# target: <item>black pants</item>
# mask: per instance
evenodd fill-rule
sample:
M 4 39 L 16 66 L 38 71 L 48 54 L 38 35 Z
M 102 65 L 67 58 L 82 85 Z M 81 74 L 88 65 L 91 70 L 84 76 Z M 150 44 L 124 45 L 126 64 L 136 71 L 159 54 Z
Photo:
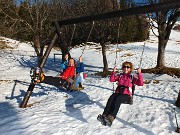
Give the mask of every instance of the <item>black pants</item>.
M 106 106 L 104 110 L 103 115 L 108 116 L 109 114 L 113 116 L 115 119 L 116 117 L 116 116 L 119 110 L 121 103 L 125 103 L 129 101 L 130 97 L 129 95 L 121 94 L 113 93 L 109 98 L 107 102 Z
M 40 83 L 44 83 L 58 87 L 69 85 L 66 83 L 69 83 L 65 80 L 60 79 L 62 78 L 50 76 L 45 76 L 44 80 Z

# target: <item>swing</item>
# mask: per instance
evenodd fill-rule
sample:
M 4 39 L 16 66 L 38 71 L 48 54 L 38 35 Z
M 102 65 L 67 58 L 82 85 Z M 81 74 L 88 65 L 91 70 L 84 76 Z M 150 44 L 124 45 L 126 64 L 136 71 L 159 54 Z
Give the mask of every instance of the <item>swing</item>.
M 132 85 L 132 95 L 129 99 L 129 101 L 125 102 L 124 103 L 124 104 L 128 104 L 132 105 L 133 103 L 133 97 L 135 89 L 135 83 L 134 85 L 133 80 L 134 74 L 133 76 L 131 73 L 130 78 Z M 116 53 L 115 64 L 114 64 L 116 68 L 117 64 L 117 57 L 118 59 L 117 52 L 118 47 L 119 49 L 118 45 L 119 35 L 119 31 L 120 25 L 122 20 L 121 17 L 119 19 L 120 21 L 118 29 L 118 37 L 117 35 L 118 41 L 117 39 Z M 145 45 L 145 41 L 143 47 L 143 48 L 140 61 L 139 68 L 141 68 L 141 64 L 144 51 Z M 113 93 L 115 93 L 114 82 L 113 84 Z M 118 81 L 121 77 L 122 75 L 122 73 L 121 75 L 120 73 Z
M 84 44 L 84 48 L 82 50 L 82 54 L 79 56 L 82 56 L 84 54 L 85 48 L 86 45 L 89 40 L 91 34 L 94 26 L 94 22 L 93 20 L 91 28 L 86 41 Z M 72 35 L 70 41 L 69 46 L 71 46 L 74 35 L 76 27 L 76 24 L 74 24 L 74 27 Z
M 91 34 L 94 26 L 94 21 L 92 22 L 92 26 L 89 33 L 89 34 L 85 43 L 84 47 L 80 56 L 82 56 L 84 53 L 86 45 L 89 40 Z M 83 72 L 83 78 L 85 79 L 87 76 L 87 74 Z
M 69 86 L 69 82 L 65 81 L 62 83 L 62 87 L 60 88 L 65 89 L 67 89 L 65 90 L 70 89 L 70 91 L 78 90 L 76 91 L 78 91 L 82 89 L 84 87 L 80 88 L 76 87 L 76 76 L 77 78 L 76 71 L 76 66 L 74 69 L 74 74 L 73 78 L 70 78 L 70 85 L 72 86 Z M 71 45 L 72 43 L 73 37 L 75 32 L 76 26 L 76 24 L 74 24 L 74 27 L 70 42 L 69 44 Z M 87 43 L 89 39 L 94 25 L 94 20 L 90 31 L 87 39 L 85 43 Z M 82 56 L 83 55 L 85 50 L 85 45 L 82 51 L 82 54 L 79 56 Z M 87 75 L 83 72 L 83 78 L 85 79 Z M 61 77 L 59 76 L 54 76 L 57 77 Z M 64 86 L 66 85 L 69 87 Z

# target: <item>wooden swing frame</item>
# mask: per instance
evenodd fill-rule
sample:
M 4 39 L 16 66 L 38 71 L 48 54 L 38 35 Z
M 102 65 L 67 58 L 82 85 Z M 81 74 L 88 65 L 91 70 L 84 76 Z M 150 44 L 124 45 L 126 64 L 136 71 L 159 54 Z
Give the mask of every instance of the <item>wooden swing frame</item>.
M 56 21 L 58 20 L 52 22 L 54 27 L 55 27 L 55 33 L 53 38 L 50 44 L 46 50 L 44 56 L 43 54 L 43 59 L 39 67 L 41 69 L 43 68 L 51 51 L 51 50 L 58 39 L 61 43 L 61 47 L 64 47 L 65 45 L 62 37 L 61 28 L 63 25 L 67 25 L 81 23 L 96 21 L 105 20 L 105 19 L 109 19 L 126 16 L 138 15 L 143 14 L 155 12 L 168 10 L 169 9 L 176 9 L 180 8 L 180 1 L 178 0 L 171 0 L 173 1 L 169 1 L 155 4 L 148 5 L 132 8 L 110 12 L 105 13 L 97 15 L 81 17 L 77 18 L 68 19 L 60 21 Z M 20 108 L 26 108 L 27 106 L 28 101 L 31 95 L 36 84 L 33 80 L 32 80 L 30 84 L 22 102 L 20 106 Z

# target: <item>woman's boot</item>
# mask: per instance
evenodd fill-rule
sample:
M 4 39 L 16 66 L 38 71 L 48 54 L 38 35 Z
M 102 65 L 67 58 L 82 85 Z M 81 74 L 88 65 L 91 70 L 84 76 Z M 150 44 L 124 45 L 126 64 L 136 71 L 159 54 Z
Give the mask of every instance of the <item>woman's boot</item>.
M 109 114 L 106 118 L 105 116 L 105 119 L 104 119 L 106 123 L 107 126 L 111 127 L 112 124 L 114 120 L 114 117 L 113 116 Z

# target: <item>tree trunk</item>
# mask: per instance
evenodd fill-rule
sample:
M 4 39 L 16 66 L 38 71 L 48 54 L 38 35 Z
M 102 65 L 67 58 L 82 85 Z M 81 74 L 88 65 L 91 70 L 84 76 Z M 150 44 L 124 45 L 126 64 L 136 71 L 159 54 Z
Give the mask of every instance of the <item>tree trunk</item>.
M 100 43 L 102 47 L 103 63 L 104 65 L 103 69 L 103 73 L 107 73 L 108 71 L 108 65 L 106 55 L 106 47 L 104 43 Z
M 158 53 L 157 62 L 157 66 L 155 67 L 162 68 L 160 67 L 165 67 L 165 48 L 167 44 L 168 39 L 167 41 L 166 38 L 167 34 L 166 29 L 167 25 L 166 24 L 166 15 L 163 13 L 162 12 L 159 16 L 158 21 L 158 34 L 159 32 L 158 41 Z
M 180 107 L 180 90 L 178 96 L 176 103 L 175 103 L 177 107 Z
M 67 53 L 68 54 L 70 59 L 71 56 L 69 52 L 68 46 L 64 39 L 65 38 L 59 37 L 59 43 L 58 44 L 61 50 L 62 54 L 62 60 L 64 60 L 64 57 Z
M 40 38 L 38 34 L 37 33 L 34 37 L 34 48 L 37 55 L 37 59 L 38 63 L 37 66 L 40 66 L 41 60 L 42 62 L 43 54 L 43 50 L 41 49 L 41 45 Z M 43 48 L 44 48 L 44 47 L 43 46 Z
M 157 62 L 157 66 L 155 66 L 159 68 L 160 67 L 164 67 L 165 65 L 165 48 L 167 44 L 167 42 L 163 37 L 162 39 L 160 35 L 158 45 L 158 53 Z

